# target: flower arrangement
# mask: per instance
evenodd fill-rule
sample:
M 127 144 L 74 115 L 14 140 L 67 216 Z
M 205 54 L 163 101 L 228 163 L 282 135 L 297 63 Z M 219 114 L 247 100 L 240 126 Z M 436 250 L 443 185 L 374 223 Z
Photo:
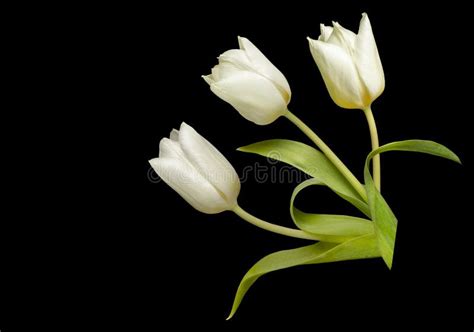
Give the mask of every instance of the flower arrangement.
M 278 159 L 308 174 L 310 178 L 295 187 L 289 204 L 291 218 L 297 228 L 289 228 L 273 224 L 250 214 L 238 205 L 238 198 L 241 186 L 237 172 L 223 155 L 209 142 L 190 126 L 183 122 L 179 130 L 173 129 L 169 137 L 160 140 L 159 157 L 150 160 L 151 166 L 162 179 L 198 211 L 209 214 L 232 211 L 244 220 L 265 230 L 286 236 L 308 240 L 312 243 L 303 247 L 273 253 L 259 260 L 244 276 L 237 290 L 229 319 L 234 315 L 247 291 L 260 276 L 270 272 L 295 266 L 379 257 L 383 259 L 388 268 L 392 267 L 397 225 L 397 219 L 381 193 L 381 178 L 380 153 L 392 151 L 404 151 L 426 153 L 461 163 L 455 153 L 438 143 L 424 140 L 409 140 L 393 142 L 380 146 L 371 104 L 384 92 L 385 82 L 383 69 L 368 16 L 364 12 L 357 35 L 334 21 L 332 28 L 321 24 L 321 34 L 317 40 L 308 38 L 310 51 L 333 101 L 342 108 L 363 110 L 368 122 L 373 150 L 368 154 L 364 167 L 364 183 L 360 182 L 323 140 L 288 108 L 291 98 L 291 89 L 285 77 L 267 58 L 259 49 L 246 38 L 238 37 L 239 49 L 230 50 L 218 56 L 219 62 L 204 79 L 209 84 L 211 91 L 234 108 L 246 119 L 258 125 L 268 125 L 282 116 L 292 122 L 314 143 L 315 147 L 291 140 L 279 139 L 268 140 L 241 147 L 237 150 Z M 365 218 L 343 215 L 315 214 L 303 212 L 294 206 L 294 200 L 303 189 L 314 185 L 325 186 L 360 210 Z M 372 174 L 368 168 L 372 163 Z

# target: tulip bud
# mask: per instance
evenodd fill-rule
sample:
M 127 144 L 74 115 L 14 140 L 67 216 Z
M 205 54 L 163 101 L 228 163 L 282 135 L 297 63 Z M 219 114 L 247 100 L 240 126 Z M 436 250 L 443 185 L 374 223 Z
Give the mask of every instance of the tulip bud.
M 364 13 L 360 22 L 358 34 L 344 28 L 339 24 L 333 21 L 333 27 L 327 27 L 321 24 L 321 34 L 317 40 L 308 39 L 312 55 L 320 71 L 330 95 L 334 102 L 342 108 L 355 109 L 367 109 L 376 98 L 383 92 L 385 85 L 384 73 L 368 16 Z
M 237 203 L 237 199 L 240 189 L 240 182 L 237 174 L 232 166 L 227 160 L 215 147 L 188 125 L 183 122 L 178 130 L 173 129 L 169 138 L 163 138 L 160 142 L 159 157 L 149 161 L 156 173 L 172 188 L 196 209 L 204 213 L 213 214 L 232 209 Z
M 274 121 L 279 117 L 287 112 L 287 106 L 291 97 L 291 91 L 288 82 L 281 72 L 246 38 L 238 37 L 240 49 L 234 49 L 226 52 L 219 56 L 219 64 L 212 68 L 212 74 L 203 77 L 206 82 L 210 85 L 211 90 L 219 97 L 230 104 L 246 119 L 260 125 L 265 125 Z

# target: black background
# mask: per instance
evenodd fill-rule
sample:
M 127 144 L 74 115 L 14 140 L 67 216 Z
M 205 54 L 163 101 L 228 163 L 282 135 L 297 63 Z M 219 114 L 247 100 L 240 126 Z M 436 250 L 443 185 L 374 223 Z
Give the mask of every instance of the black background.
M 37 8 L 48 15 L 35 15 L 35 7 L 27 11 L 36 20 L 16 25 L 22 37 L 14 39 L 22 70 L 20 81 L 33 91 L 18 97 L 9 122 L 15 128 L 6 145 L 13 156 L 8 163 L 20 175 L 8 177 L 9 193 L 4 205 L 14 213 L 2 224 L 2 331 L 15 331 L 22 327 L 100 330 L 166 330 L 191 329 L 246 330 L 256 327 L 276 328 L 291 323 L 294 330 L 342 330 L 360 328 L 383 331 L 390 328 L 433 327 L 448 323 L 452 332 L 472 329 L 472 245 L 468 170 L 472 162 L 470 135 L 471 90 L 468 24 L 462 18 L 466 10 L 452 3 L 413 8 L 409 3 L 375 4 L 368 2 L 301 3 L 293 2 L 280 4 L 232 3 L 188 5 L 181 2 L 159 6 L 119 5 L 66 8 Z M 386 90 L 373 106 L 382 144 L 410 138 L 431 139 L 446 145 L 460 156 L 463 166 L 429 156 L 394 152 L 382 156 L 383 194 L 400 220 L 392 272 L 378 259 L 300 267 L 265 275 L 251 288 L 233 321 L 225 321 L 241 276 L 260 258 L 274 251 L 302 246 L 306 242 L 264 232 L 242 221 L 229 212 L 210 216 L 195 211 L 164 183 L 152 183 L 147 160 L 157 156 L 159 140 L 185 120 L 227 156 L 239 174 L 247 165 L 268 163 L 264 158 L 235 151 L 237 147 L 270 138 L 288 138 L 310 143 L 293 125 L 283 119 L 265 127 L 250 123 L 212 93 L 200 76 L 209 73 L 219 54 L 237 46 L 237 35 L 249 37 L 286 76 L 294 93 L 289 108 L 319 134 L 359 177 L 371 143 L 362 111 L 340 109 L 331 101 L 308 49 L 306 37 L 318 38 L 320 24 L 334 20 L 355 31 L 363 11 L 369 14 L 385 72 Z M 280 184 L 249 182 L 242 183 L 239 204 L 264 219 L 290 227 L 288 201 L 296 182 Z M 358 213 L 326 189 L 307 189 L 298 200 L 298 205 L 316 213 Z

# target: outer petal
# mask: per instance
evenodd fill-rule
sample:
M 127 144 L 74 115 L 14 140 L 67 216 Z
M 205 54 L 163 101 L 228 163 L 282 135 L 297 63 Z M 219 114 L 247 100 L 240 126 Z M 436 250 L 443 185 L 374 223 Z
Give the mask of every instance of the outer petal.
M 272 81 L 279 89 L 282 93 L 287 104 L 288 104 L 291 98 L 291 90 L 289 85 L 285 77 L 265 56 L 257 47 L 246 38 L 238 36 L 238 39 L 240 48 L 244 50 L 254 69 L 258 73 Z
M 178 160 L 170 158 L 156 158 L 149 161 L 156 173 L 172 188 L 192 206 L 196 209 L 204 213 L 212 214 L 221 212 L 231 208 L 228 204 L 211 184 L 198 172 L 189 165 Z
M 229 103 L 245 118 L 259 125 L 265 125 L 274 121 L 280 116 L 287 112 L 287 105 L 281 94 L 272 82 L 264 77 L 252 72 L 242 71 L 239 74 L 224 80 L 211 84 L 211 90 L 222 99 Z
M 383 92 L 385 85 L 384 73 L 380 58 L 368 16 L 364 13 L 361 20 L 355 46 L 354 60 L 362 80 L 368 92 L 369 104 L 379 96 Z
M 320 71 L 330 95 L 334 102 L 341 107 L 345 108 L 354 109 L 365 107 L 362 97 L 364 91 L 358 76 L 356 68 L 350 56 L 345 50 L 338 46 L 320 41 L 308 38 L 312 55 Z
M 210 143 L 190 126 L 183 122 L 180 128 L 180 144 L 187 158 L 206 180 L 212 184 L 228 203 L 231 207 L 237 203 L 237 197 L 240 191 L 240 182 L 237 174 L 233 167 L 223 155 Z

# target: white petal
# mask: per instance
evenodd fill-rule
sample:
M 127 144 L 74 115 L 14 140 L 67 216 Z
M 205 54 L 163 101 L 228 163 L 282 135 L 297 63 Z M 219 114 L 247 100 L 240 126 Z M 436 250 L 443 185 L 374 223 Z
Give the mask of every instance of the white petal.
M 215 79 L 215 81 L 218 81 L 226 79 L 242 71 L 243 70 L 237 67 L 232 63 L 224 61 L 222 61 L 219 65 L 214 67 L 213 70 L 213 75 Z
M 220 55 L 218 59 L 220 64 L 227 62 L 242 70 L 248 70 L 253 71 L 253 67 L 247 55 L 243 50 L 237 49 L 232 49 L 227 51 Z
M 357 71 L 352 59 L 348 53 L 339 46 L 322 42 L 323 41 L 313 40 L 308 38 L 312 55 L 320 71 L 330 95 L 334 102 L 341 107 L 351 109 L 360 108 L 365 106 L 362 101 L 363 88 L 359 79 Z
M 211 85 L 211 90 L 218 96 L 233 106 L 243 117 L 257 124 L 262 125 L 268 124 L 274 121 L 280 116 L 287 112 L 287 107 L 286 102 L 279 91 L 271 81 L 255 73 L 242 71 L 239 74 Z
M 333 22 L 334 27 L 331 35 L 328 39 L 328 43 L 340 46 L 350 54 L 354 52 L 356 37 L 355 33 L 343 27 L 337 22 Z
M 183 160 L 187 159 L 186 158 L 178 142 L 167 138 L 163 138 L 160 142 L 159 147 L 159 157 L 162 158 L 173 158 Z
M 327 42 L 333 32 L 333 28 L 329 26 L 325 26 L 324 24 L 320 24 L 320 29 L 321 33 L 318 39 L 324 42 Z
M 178 141 L 179 139 L 179 131 L 175 129 L 172 129 L 171 133 L 170 131 L 170 139 L 173 141 Z
M 354 59 L 361 78 L 368 92 L 369 96 L 366 97 L 369 104 L 379 96 L 383 92 L 385 85 L 384 73 L 380 58 L 368 16 L 364 13 L 361 20 L 358 34 L 356 40 Z
M 214 66 L 211 70 L 211 74 L 212 78 L 214 81 L 218 81 L 219 79 L 219 68 L 217 64 L 216 66 Z
M 221 212 L 231 208 L 228 204 L 211 184 L 198 172 L 189 165 L 178 160 L 170 158 L 156 158 L 149 161 L 156 173 L 172 188 L 192 206 L 196 209 L 204 213 L 212 214 Z
M 211 183 L 230 205 L 235 205 L 237 201 L 237 197 L 240 191 L 240 181 L 236 172 L 233 167 L 223 155 L 210 143 L 190 126 L 183 122 L 180 128 L 180 144 L 187 158 L 192 164 L 201 174 L 205 179 Z
M 277 86 L 282 93 L 288 105 L 291 97 L 291 90 L 287 81 L 285 77 L 265 56 L 257 47 L 246 38 L 238 36 L 238 39 L 240 48 L 246 52 L 247 56 L 256 72 L 267 78 L 277 85 Z
M 207 83 L 210 85 L 214 83 L 215 81 L 212 74 L 208 74 L 210 75 L 203 75 L 201 76 L 206 82 Z

